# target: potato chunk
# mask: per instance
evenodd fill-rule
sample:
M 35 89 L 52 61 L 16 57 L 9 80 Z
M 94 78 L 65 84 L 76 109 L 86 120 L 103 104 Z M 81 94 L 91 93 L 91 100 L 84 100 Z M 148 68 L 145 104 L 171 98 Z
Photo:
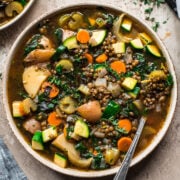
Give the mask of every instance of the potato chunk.
M 68 158 L 71 163 L 77 167 L 82 168 L 88 168 L 90 165 L 92 161 L 92 158 L 86 159 L 81 159 L 79 152 L 75 149 L 75 145 L 73 144 L 74 143 L 68 142 L 64 136 L 64 134 L 59 135 L 52 143 L 55 146 L 61 150 L 67 153 Z
M 26 91 L 32 99 L 33 98 L 34 98 L 38 92 L 41 86 L 41 85 L 47 78 L 50 74 L 50 73 L 47 69 L 36 67 L 38 66 L 31 66 L 26 68 L 25 68 L 22 76 L 23 84 Z
M 99 121 L 102 115 L 100 103 L 97 101 L 91 101 L 87 103 L 80 106 L 80 108 L 79 106 L 77 110 L 80 115 L 84 118 L 87 119 L 88 122 L 92 122 L 93 123 L 98 121 L 98 119 Z

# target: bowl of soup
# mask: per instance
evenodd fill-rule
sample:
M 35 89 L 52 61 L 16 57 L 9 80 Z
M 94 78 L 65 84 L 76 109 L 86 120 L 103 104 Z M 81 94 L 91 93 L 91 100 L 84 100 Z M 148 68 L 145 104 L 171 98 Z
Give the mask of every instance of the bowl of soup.
M 32 5 L 34 1 L 35 0 L 1 0 L 0 3 L 0 30 L 2 30 L 11 25 L 21 18 L 30 8 Z
M 61 173 L 79 177 L 99 177 L 116 173 L 124 158 L 135 136 L 141 116 L 146 116 L 147 120 L 132 162 L 131 166 L 135 165 L 148 155 L 159 143 L 165 134 L 173 117 L 177 99 L 177 86 L 174 68 L 167 51 L 157 35 L 143 22 L 128 13 L 113 7 L 91 5 L 83 5 L 63 7 L 43 16 L 28 26 L 16 40 L 8 57 L 4 79 L 4 103 L 9 123 L 14 133 L 20 142 L 31 155 L 45 165 Z

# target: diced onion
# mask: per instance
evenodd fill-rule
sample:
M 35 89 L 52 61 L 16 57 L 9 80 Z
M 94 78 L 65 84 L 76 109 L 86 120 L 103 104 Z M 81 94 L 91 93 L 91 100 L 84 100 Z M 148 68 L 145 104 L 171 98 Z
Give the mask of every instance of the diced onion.
M 109 81 L 107 89 L 111 92 L 113 97 L 116 97 L 120 95 L 121 88 L 119 84 L 110 82 Z
M 97 78 L 95 82 L 94 83 L 95 86 L 98 87 L 100 86 L 107 87 L 107 82 L 106 78 Z

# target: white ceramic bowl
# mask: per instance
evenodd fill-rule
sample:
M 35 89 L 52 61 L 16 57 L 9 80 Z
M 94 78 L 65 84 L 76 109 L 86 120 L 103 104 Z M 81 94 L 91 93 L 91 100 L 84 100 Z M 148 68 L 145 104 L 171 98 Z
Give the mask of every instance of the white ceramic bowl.
M 20 35 L 15 42 L 10 52 L 7 60 L 5 61 L 7 62 L 4 77 L 3 92 L 4 90 L 4 104 L 8 120 L 11 127 L 15 135 L 19 141 L 29 153 L 43 164 L 54 170 L 59 172 L 65 174 L 78 177 L 84 177 L 88 178 L 95 177 L 99 177 L 113 174 L 117 172 L 119 167 L 117 167 L 105 170 L 95 171 L 80 171 L 82 170 L 68 168 L 64 169 L 58 166 L 51 161 L 43 157 L 31 148 L 24 139 L 17 127 L 12 117 L 12 116 L 8 102 L 8 88 L 7 84 L 8 80 L 8 77 L 11 61 L 27 35 L 28 35 L 31 30 L 38 22 L 47 17 L 51 16 L 68 9 L 72 9 L 82 7 L 80 8 L 86 7 L 99 6 L 98 4 L 92 5 L 94 4 L 79 4 L 76 6 L 70 6 L 62 7 L 50 13 L 44 15 L 37 20 L 36 20 L 27 27 Z M 155 137 L 152 141 L 152 143 L 144 150 L 135 157 L 132 161 L 131 166 L 133 166 L 139 162 L 143 159 L 154 150 L 154 149 L 160 142 L 165 135 L 170 124 L 172 120 L 176 105 L 177 99 L 177 83 L 175 73 L 172 62 L 165 47 L 155 32 L 150 28 L 142 21 L 139 19 L 128 13 L 125 13 L 136 22 L 140 23 L 141 25 L 145 30 L 147 32 L 152 36 L 162 51 L 163 54 L 167 61 L 168 66 L 174 80 L 174 84 L 171 95 L 171 101 L 168 114 L 166 119 L 162 128 Z M 105 8 L 115 10 L 120 13 L 124 12 L 124 11 L 113 7 L 105 6 L 104 5 Z
M 6 28 L 10 26 L 16 22 L 25 15 L 25 14 L 30 8 L 35 1 L 36 0 L 30 0 L 30 2 L 28 2 L 28 4 L 24 7 L 23 11 L 11 20 L 7 23 L 1 26 L 0 27 L 0 31 L 5 29 Z

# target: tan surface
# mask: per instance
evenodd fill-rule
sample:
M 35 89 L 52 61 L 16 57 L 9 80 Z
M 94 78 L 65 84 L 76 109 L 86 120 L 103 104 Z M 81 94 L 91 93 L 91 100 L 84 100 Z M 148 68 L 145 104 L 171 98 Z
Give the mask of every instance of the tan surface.
M 172 123 L 164 139 L 151 155 L 142 162 L 135 167 L 131 169 L 128 175 L 128 180 L 167 180 L 171 179 L 175 180 L 179 180 L 180 174 L 180 169 L 179 171 L 180 163 L 180 122 L 178 116 L 180 113 L 180 103 L 178 102 L 175 115 Z M 0 136 L 2 136 L 20 166 L 24 171 L 27 176 L 29 180 L 68 179 L 76 179 L 55 172 L 41 164 L 27 153 L 25 150 L 17 140 L 7 123 L 6 116 L 3 109 L 2 98 L 2 82 L 0 79 L 0 114 L 1 112 L 0 121 Z M 68 5 L 70 1 L 72 5 L 73 4 L 77 4 L 79 2 L 86 2 L 88 1 L 82 0 L 37 0 L 31 10 L 27 13 L 25 17 L 16 24 L 12 26 L 7 30 L 0 32 L 0 73 L 3 73 L 4 68 L 7 54 L 12 45 L 16 38 L 26 26 L 28 24 L 38 17 L 44 13 L 42 12 L 48 12 L 55 8 L 60 7 L 63 5 Z M 177 77 L 177 79 L 180 75 L 180 64 L 179 66 L 180 58 L 180 49 L 179 45 L 180 35 L 180 22 L 169 9 L 165 4 L 159 9 L 155 9 L 153 16 L 156 17 L 159 22 L 162 22 L 168 18 L 169 18 L 166 24 L 161 25 L 159 29 L 158 33 L 160 37 L 163 41 L 169 52 L 175 66 Z M 98 0 L 99 3 L 110 4 L 128 11 L 144 19 L 144 13 L 143 7 L 138 6 L 133 4 L 136 0 L 113 0 L 109 1 L 105 0 Z M 114 177 L 110 176 L 111 177 L 101 178 L 102 179 L 111 179 Z M 88 2 L 97 2 L 96 0 L 89 0 Z M 180 79 L 178 79 L 178 84 L 180 83 Z M 180 91 L 177 96 L 180 97 Z

